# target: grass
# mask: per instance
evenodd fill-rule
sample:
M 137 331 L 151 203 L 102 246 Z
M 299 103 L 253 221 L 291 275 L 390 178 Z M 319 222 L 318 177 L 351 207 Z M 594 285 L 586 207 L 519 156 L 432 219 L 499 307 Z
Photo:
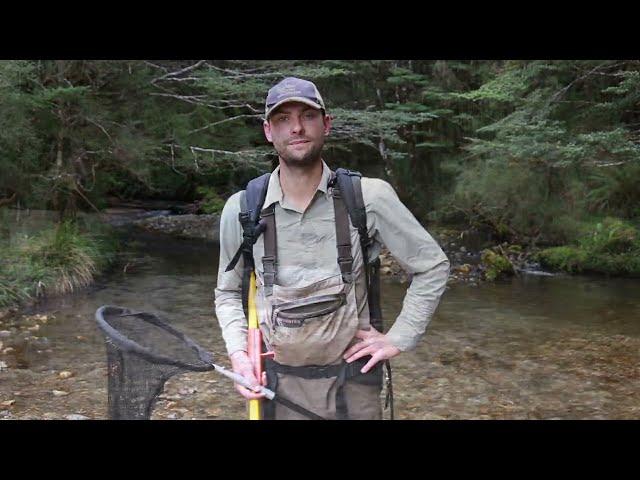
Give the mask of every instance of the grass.
M 117 248 L 117 241 L 103 225 L 91 225 L 91 232 L 83 231 L 78 224 L 67 221 L 44 229 L 33 235 L 24 235 L 14 238 L 0 240 L 0 308 L 13 307 L 46 296 L 53 296 L 71 293 L 92 284 L 96 275 L 105 270 L 114 261 Z

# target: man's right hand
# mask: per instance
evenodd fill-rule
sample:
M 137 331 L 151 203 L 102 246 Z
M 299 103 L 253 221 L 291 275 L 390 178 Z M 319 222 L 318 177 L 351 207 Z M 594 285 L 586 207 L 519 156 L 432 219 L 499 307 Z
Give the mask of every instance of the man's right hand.
M 260 385 L 254 374 L 251 360 L 246 352 L 242 351 L 237 351 L 229 356 L 232 366 L 234 372 L 243 376 L 253 385 L 255 385 L 256 391 Z M 235 388 L 242 396 L 248 400 L 259 399 L 264 398 L 264 394 L 253 391 L 235 383 Z M 263 371 L 262 378 L 262 385 L 267 385 L 266 373 Z

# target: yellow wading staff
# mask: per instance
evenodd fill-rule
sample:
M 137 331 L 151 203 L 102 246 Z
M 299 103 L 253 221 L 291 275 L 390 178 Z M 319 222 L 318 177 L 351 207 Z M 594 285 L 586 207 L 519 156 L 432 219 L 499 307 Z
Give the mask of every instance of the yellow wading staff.
M 262 343 L 261 332 L 259 328 L 257 313 L 255 303 L 256 287 L 255 272 L 251 272 L 248 302 L 248 355 L 252 362 L 256 379 L 260 382 L 262 381 L 263 363 L 263 358 L 261 354 Z M 263 415 L 262 400 L 258 399 L 248 400 L 248 412 L 249 420 L 259 420 L 263 419 Z

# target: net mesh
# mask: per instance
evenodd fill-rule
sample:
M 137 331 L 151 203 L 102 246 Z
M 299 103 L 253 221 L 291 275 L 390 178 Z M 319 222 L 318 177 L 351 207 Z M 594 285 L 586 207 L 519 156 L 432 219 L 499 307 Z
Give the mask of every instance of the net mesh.
M 145 312 L 136 312 L 123 307 L 111 306 L 103 306 L 96 311 L 96 318 L 98 325 L 105 335 L 108 369 L 108 414 L 110 419 L 123 420 L 150 419 L 156 400 L 161 393 L 167 380 L 175 375 L 191 371 L 206 371 L 213 370 L 212 355 L 198 345 L 194 341 L 153 314 Z

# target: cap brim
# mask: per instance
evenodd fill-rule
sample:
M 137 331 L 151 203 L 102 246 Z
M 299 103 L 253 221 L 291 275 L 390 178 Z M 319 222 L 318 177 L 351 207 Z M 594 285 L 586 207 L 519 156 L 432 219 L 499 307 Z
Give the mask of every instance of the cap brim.
M 321 105 L 308 98 L 304 97 L 289 97 L 278 102 L 271 107 L 265 115 L 267 119 L 275 109 L 286 103 L 294 102 L 301 103 L 308 105 L 319 110 L 324 109 Z

